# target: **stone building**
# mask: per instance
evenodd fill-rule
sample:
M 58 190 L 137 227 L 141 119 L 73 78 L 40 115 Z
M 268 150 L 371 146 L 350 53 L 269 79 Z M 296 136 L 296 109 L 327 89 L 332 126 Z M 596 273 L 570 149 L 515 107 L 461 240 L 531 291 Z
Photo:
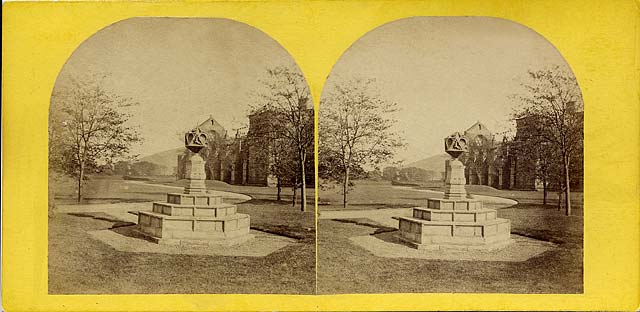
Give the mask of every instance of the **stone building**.
M 274 161 L 274 157 L 295 157 L 295 155 L 285 155 L 286 148 L 284 147 L 287 143 L 280 131 L 283 131 L 276 122 L 277 118 L 274 111 L 267 110 L 253 113 L 248 116 L 249 122 L 248 130 L 242 141 L 244 146 L 243 150 L 243 157 L 244 165 L 249 169 L 246 171 L 247 179 L 247 184 L 277 186 L 277 177 L 272 174 L 269 170 Z M 314 184 L 315 178 L 314 153 L 313 148 L 309 148 L 307 151 L 305 167 L 306 175 L 306 185 L 311 188 Z M 294 183 L 285 176 L 296 177 L 297 167 L 281 169 L 288 172 L 282 176 L 286 180 L 280 181 L 280 186 L 289 186 Z M 305 111 L 312 121 L 314 112 L 312 108 Z
M 535 189 L 535 167 L 528 163 L 518 159 L 513 150 L 510 150 L 510 145 L 505 140 L 497 141 L 494 134 L 482 123 L 478 121 L 465 131 L 464 136 L 468 139 L 469 151 L 461 160 L 465 163 L 465 177 L 469 185 L 485 185 L 500 189 L 517 189 L 528 190 Z
M 527 190 L 541 190 L 543 184 L 536 177 L 536 160 L 517 147 L 533 144 L 531 134 L 536 123 L 535 119 L 530 117 L 516 119 L 516 134 L 512 141 L 507 141 L 504 137 L 501 141 L 496 140 L 495 136 L 484 124 L 479 121 L 463 132 L 469 143 L 469 151 L 461 159 L 466 166 L 465 173 L 467 184 L 474 185 L 485 185 L 500 189 Z M 575 163 L 574 174 L 571 187 L 575 190 L 582 189 L 582 154 Z M 548 189 L 556 189 L 557 185 L 550 183 Z
M 248 115 L 249 126 L 244 128 L 236 129 L 232 137 L 212 116 L 197 126 L 209 137 L 209 146 L 200 152 L 206 161 L 205 167 L 206 179 L 222 181 L 231 184 L 242 185 L 275 186 L 277 179 L 271 173 L 269 168 L 272 163 L 272 149 L 278 148 L 277 135 L 278 128 L 274 123 L 273 111 L 264 111 Z M 186 153 L 178 156 L 177 176 L 180 180 L 186 178 L 185 165 Z M 309 159 L 311 163 L 311 171 L 307 171 L 307 185 L 314 185 L 313 158 L 313 149 L 311 149 Z M 290 185 L 287 180 L 282 185 Z

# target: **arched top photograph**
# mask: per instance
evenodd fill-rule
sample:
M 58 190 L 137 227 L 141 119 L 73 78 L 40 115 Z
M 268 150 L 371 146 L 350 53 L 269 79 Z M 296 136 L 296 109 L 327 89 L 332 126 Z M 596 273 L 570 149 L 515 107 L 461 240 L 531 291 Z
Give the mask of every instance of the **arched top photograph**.
M 257 28 L 234 20 L 219 18 L 136 17 L 120 21 L 102 29 L 84 41 L 71 55 L 60 71 L 51 96 L 49 116 L 49 232 L 49 294 L 196 293 L 271 293 L 308 294 L 314 291 L 315 237 L 313 207 L 315 174 L 314 157 L 314 111 L 308 84 L 294 59 L 278 42 Z M 246 260 L 227 261 L 228 256 Z M 289 253 L 299 254 L 295 259 L 287 257 Z M 131 259 L 126 264 L 117 259 Z
M 452 17 L 416 16 L 386 23 L 367 32 L 346 49 L 332 68 L 322 91 L 318 114 L 318 165 L 320 213 L 319 231 L 335 242 L 351 241 L 319 249 L 319 260 L 332 277 L 319 282 L 320 292 L 333 293 L 465 292 L 528 293 L 582 293 L 583 136 L 584 108 L 581 91 L 569 65 L 552 43 L 529 27 L 504 19 L 478 16 Z M 372 281 L 386 274 L 383 263 L 391 258 L 398 263 L 391 278 L 361 286 L 349 282 L 353 279 Z M 558 251 L 558 245 L 549 241 L 548 231 L 555 231 L 562 239 L 576 242 L 566 254 Z M 501 268 L 501 262 L 518 263 L 519 271 L 506 277 Z M 554 276 L 538 275 L 550 262 L 563 268 Z M 338 256 L 347 252 L 359 260 L 353 265 Z M 351 224 L 340 216 L 360 221 Z M 455 272 L 462 272 L 475 272 L 466 277 Z M 425 262 L 433 264 L 433 269 L 425 269 Z M 427 260 L 440 260 L 437 265 Z

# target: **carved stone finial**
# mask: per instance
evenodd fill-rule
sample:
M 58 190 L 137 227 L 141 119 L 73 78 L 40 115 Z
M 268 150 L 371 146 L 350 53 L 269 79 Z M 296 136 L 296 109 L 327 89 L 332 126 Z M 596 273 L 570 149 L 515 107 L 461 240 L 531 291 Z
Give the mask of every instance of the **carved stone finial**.
M 452 156 L 452 157 L 456 159 L 463 153 L 468 151 L 468 146 L 466 138 L 458 132 L 456 132 L 449 136 L 444 139 L 445 145 L 445 152 Z
M 197 128 L 190 131 L 185 134 L 185 147 L 191 151 L 197 153 L 203 148 L 207 145 L 207 138 L 206 134 L 202 132 L 199 128 Z

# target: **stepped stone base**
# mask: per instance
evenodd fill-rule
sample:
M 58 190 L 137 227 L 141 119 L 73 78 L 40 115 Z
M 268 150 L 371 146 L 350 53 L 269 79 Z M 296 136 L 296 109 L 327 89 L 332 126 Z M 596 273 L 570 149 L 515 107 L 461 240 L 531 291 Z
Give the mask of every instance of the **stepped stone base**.
M 204 193 L 187 194 L 169 193 L 167 197 L 167 202 L 154 202 L 152 211 L 140 211 L 138 215 L 138 231 L 152 241 L 157 243 L 175 245 L 232 245 L 241 243 L 253 237 L 249 234 L 250 224 L 250 217 L 246 214 L 239 214 L 235 205 L 223 203 L 221 196 Z
M 510 234 L 510 220 L 498 218 L 496 210 L 483 208 L 481 201 L 469 199 L 428 199 L 427 208 L 421 207 L 413 208 L 412 217 L 399 217 L 399 239 L 413 248 L 430 250 L 445 249 L 455 249 L 468 250 L 477 249 L 488 250 L 501 248 L 511 243 Z
M 483 208 L 482 201 L 477 200 L 473 199 L 448 199 L 432 198 L 428 198 L 427 201 L 427 208 L 443 210 L 477 210 Z

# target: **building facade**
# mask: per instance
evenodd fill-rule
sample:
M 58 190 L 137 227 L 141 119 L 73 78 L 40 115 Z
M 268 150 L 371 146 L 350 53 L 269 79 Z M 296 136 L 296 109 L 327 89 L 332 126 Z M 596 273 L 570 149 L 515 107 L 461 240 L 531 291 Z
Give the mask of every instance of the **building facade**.
M 537 159 L 530 154 L 530 150 L 522 147 L 529 147 L 533 144 L 537 144 L 531 135 L 536 124 L 535 118 L 527 117 L 516 119 L 516 135 L 511 141 L 504 138 L 500 141 L 496 140 L 495 136 L 484 124 L 479 121 L 463 132 L 469 143 L 469 152 L 464 154 L 461 159 L 465 165 L 465 175 L 468 185 L 485 185 L 500 189 L 525 190 L 542 190 L 542 181 L 536 176 L 536 169 L 541 159 Z M 582 153 L 577 158 L 572 169 L 573 175 L 571 186 L 575 191 L 583 188 L 582 168 Z M 557 182 L 547 181 L 547 189 L 558 189 Z
M 248 115 L 249 126 L 244 128 L 236 129 L 232 137 L 212 116 L 199 125 L 200 130 L 206 133 L 209 139 L 208 147 L 202 150 L 201 154 L 205 160 L 205 166 L 206 180 L 216 180 L 237 185 L 275 186 L 278 182 L 276 176 L 272 174 L 271 167 L 279 149 L 278 133 L 279 129 L 274 123 L 274 113 L 269 110 Z M 188 150 L 184 154 L 178 156 L 177 175 L 178 179 L 184 179 L 187 175 L 185 171 Z M 313 149 L 311 149 L 307 158 L 311 162 L 311 166 L 305 166 L 312 171 L 307 170 L 307 185 L 314 185 L 313 156 Z M 291 181 L 281 181 L 281 186 L 291 185 Z

